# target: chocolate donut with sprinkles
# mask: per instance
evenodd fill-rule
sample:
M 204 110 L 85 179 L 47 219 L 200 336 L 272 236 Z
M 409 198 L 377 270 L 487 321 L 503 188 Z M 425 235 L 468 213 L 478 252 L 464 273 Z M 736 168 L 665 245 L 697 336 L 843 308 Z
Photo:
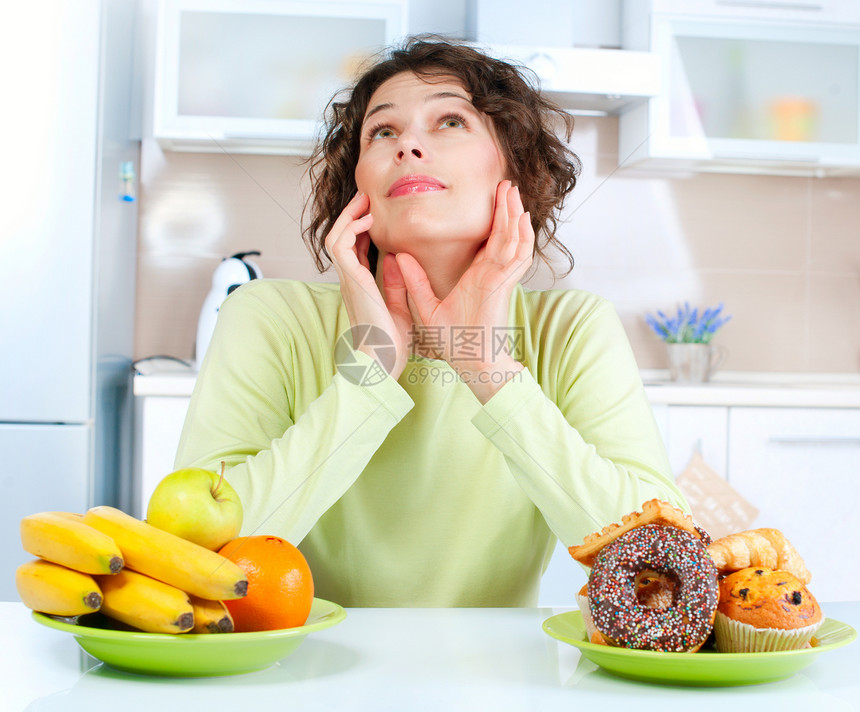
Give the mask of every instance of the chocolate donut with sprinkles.
M 719 598 L 719 591 L 716 568 L 702 541 L 688 532 L 674 527 L 650 524 L 630 530 L 602 549 L 595 560 L 587 586 L 590 608 L 594 624 L 611 646 L 669 652 L 695 652 L 705 643 L 711 632 Z M 641 604 L 637 597 L 637 576 L 646 569 L 667 575 L 674 584 L 672 605 L 665 608 L 650 608 Z

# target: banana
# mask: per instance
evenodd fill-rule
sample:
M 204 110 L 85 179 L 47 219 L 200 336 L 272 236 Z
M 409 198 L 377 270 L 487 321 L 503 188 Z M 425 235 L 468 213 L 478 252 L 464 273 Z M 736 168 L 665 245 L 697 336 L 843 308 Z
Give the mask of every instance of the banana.
M 241 568 L 218 553 L 148 524 L 108 505 L 90 508 L 84 515 L 84 522 L 112 537 L 121 550 L 127 567 L 176 587 L 188 593 L 210 600 L 225 600 L 241 598 L 247 594 L 248 580 Z
M 114 575 L 101 576 L 97 579 L 102 588 L 103 598 L 101 613 L 146 632 L 176 634 L 190 631 L 194 624 L 193 608 L 186 593 L 172 586 L 135 571 L 125 569 Z
M 81 572 L 92 574 L 114 574 L 122 568 L 124 563 L 121 551 L 111 537 L 84 523 L 82 515 L 65 512 L 42 512 L 23 517 L 20 523 L 20 534 L 23 547 L 27 552 L 39 557 Z
M 234 623 L 231 615 L 223 602 L 204 599 L 194 596 L 189 596 L 193 607 L 194 615 L 194 622 L 193 633 L 228 633 L 234 631 Z
M 102 591 L 94 578 L 88 574 L 73 570 L 52 562 L 37 559 L 20 565 L 16 570 L 16 586 L 22 602 L 32 610 L 56 616 L 75 616 L 90 613 L 99 610 L 103 599 Z

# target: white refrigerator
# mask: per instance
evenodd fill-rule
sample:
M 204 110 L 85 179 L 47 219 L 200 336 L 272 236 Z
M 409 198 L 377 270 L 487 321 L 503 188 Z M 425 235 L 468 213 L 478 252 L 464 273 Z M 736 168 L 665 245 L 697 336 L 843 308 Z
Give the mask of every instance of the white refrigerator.
M 130 485 L 131 451 L 131 391 L 137 211 L 131 176 L 139 162 L 136 43 L 137 3 L 133 0 L 30 0 L 5 4 L 0 12 L 0 83 L 4 108 L 0 112 L 0 133 L 4 146 L 0 167 L 0 519 L 0 600 L 17 600 L 13 569 L 30 557 L 20 547 L 19 522 L 23 515 L 44 510 L 82 511 L 93 504 L 126 505 Z M 130 180 L 120 181 L 121 165 Z

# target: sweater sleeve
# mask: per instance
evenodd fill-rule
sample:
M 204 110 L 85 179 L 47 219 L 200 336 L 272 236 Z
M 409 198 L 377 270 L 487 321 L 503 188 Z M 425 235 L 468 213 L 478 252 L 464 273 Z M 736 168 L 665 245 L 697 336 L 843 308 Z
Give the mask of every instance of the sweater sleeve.
M 551 375 L 543 365 L 544 383 L 538 384 L 528 367 L 505 384 L 472 419 L 473 424 L 502 452 L 516 480 L 541 512 L 551 530 L 567 546 L 581 542 L 586 535 L 620 519 L 625 514 L 637 510 L 643 502 L 656 496 L 688 511 L 688 505 L 673 480 L 663 442 L 644 391 L 636 362 L 617 314 L 608 302 L 602 301 L 587 314 L 571 335 L 566 335 L 556 353 L 543 353 L 542 364 L 552 363 Z
M 291 323 L 281 323 L 251 294 L 237 292 L 225 301 L 190 403 L 176 457 L 176 468 L 193 466 L 218 471 L 222 460 L 228 466 L 227 479 L 240 496 L 244 511 L 242 534 L 275 534 L 297 545 L 325 512 L 348 490 L 391 430 L 411 408 L 414 403 L 396 381 L 387 375 L 365 386 L 335 370 L 333 376 L 313 353 L 299 353 L 311 343 L 326 343 L 323 333 L 307 339 L 313 320 L 293 315 L 304 331 L 304 338 L 291 338 Z M 295 412 L 300 389 L 314 397 L 296 417 Z M 362 352 L 353 352 L 356 366 L 372 367 L 375 362 Z

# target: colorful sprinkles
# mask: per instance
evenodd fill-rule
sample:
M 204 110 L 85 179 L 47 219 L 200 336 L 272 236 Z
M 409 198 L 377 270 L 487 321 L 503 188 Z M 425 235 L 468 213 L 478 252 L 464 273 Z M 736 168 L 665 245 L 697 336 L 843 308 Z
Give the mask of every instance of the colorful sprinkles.
M 702 541 L 689 533 L 671 526 L 649 525 L 631 530 L 600 551 L 592 569 L 588 584 L 590 607 L 595 626 L 613 644 L 621 647 L 672 652 L 681 652 L 698 649 L 707 639 L 711 631 L 719 596 L 716 568 Z M 649 569 L 668 575 L 676 581 L 673 605 L 668 608 L 649 608 L 640 604 L 636 595 L 636 577 L 641 571 Z

